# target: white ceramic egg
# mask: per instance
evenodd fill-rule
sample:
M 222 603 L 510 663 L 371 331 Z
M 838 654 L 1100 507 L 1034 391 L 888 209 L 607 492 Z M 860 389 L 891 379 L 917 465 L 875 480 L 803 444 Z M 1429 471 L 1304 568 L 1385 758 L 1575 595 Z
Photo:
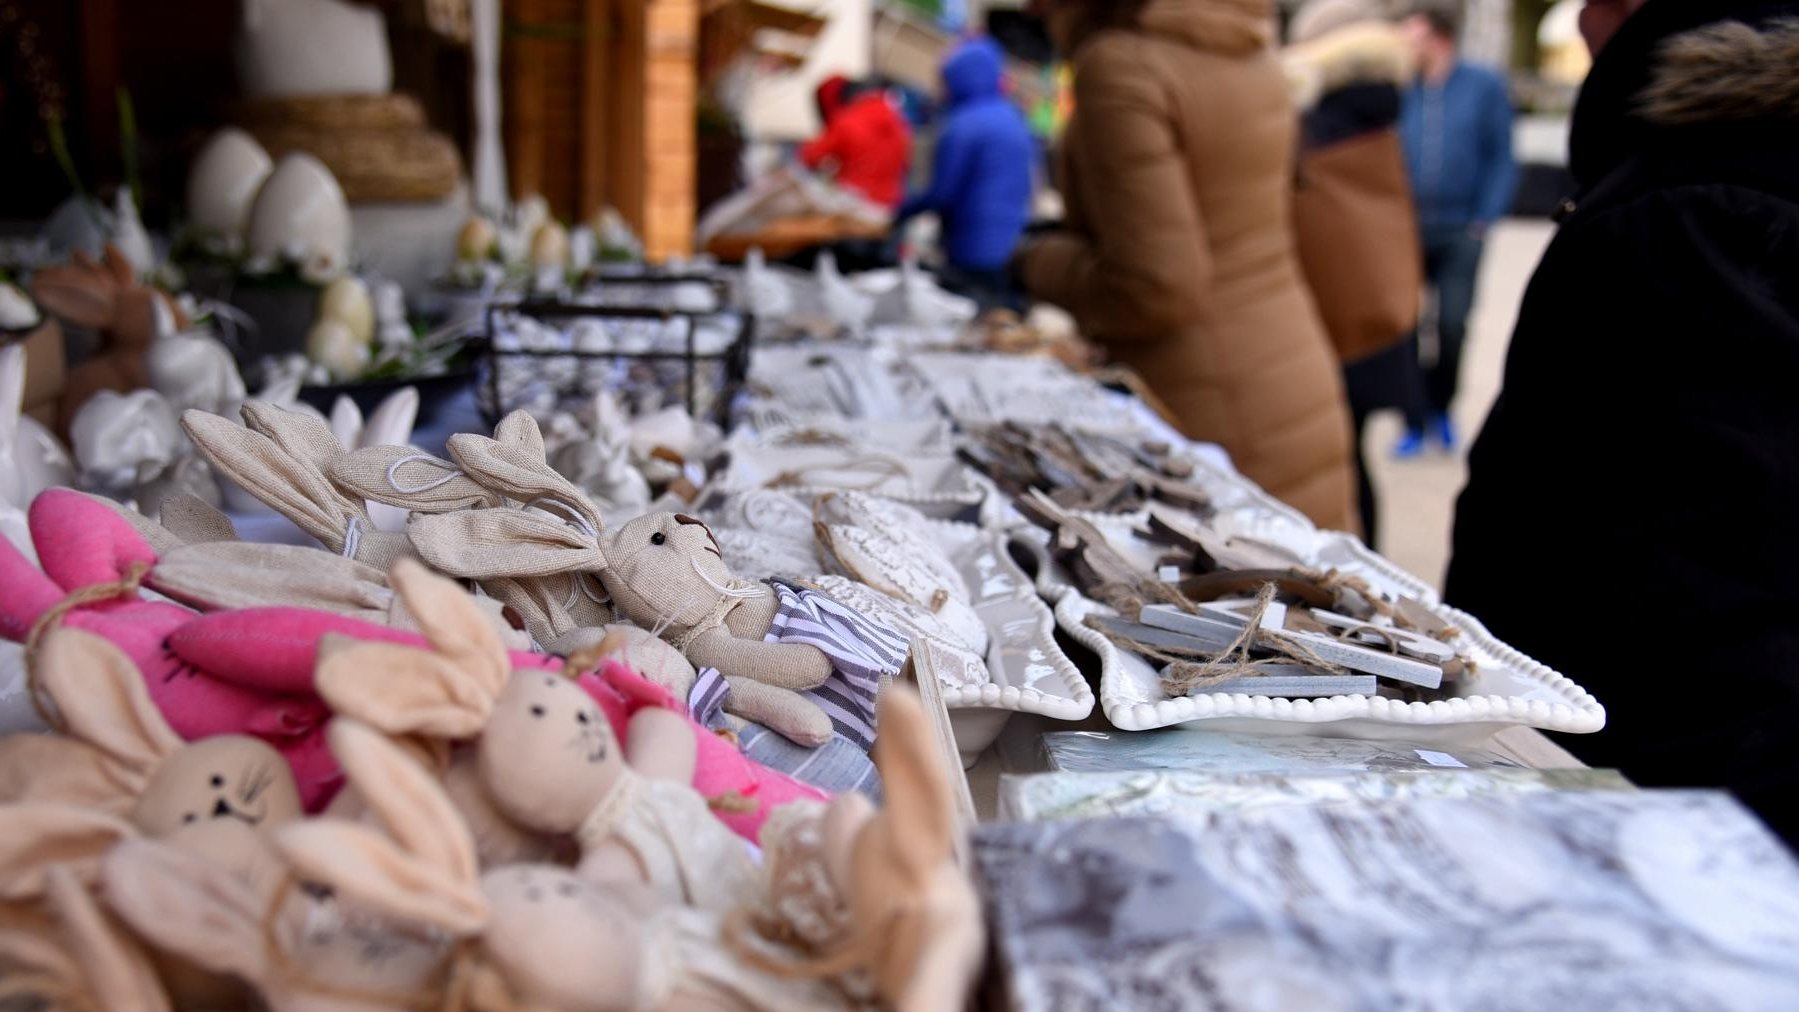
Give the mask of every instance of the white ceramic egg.
M 306 354 L 311 361 L 325 367 L 334 381 L 354 380 L 368 367 L 371 355 L 368 343 L 359 340 L 342 321 L 330 316 L 318 320 L 309 332 L 306 341 Z
M 252 259 L 273 264 L 284 258 L 300 265 L 302 277 L 323 283 L 342 274 L 350 262 L 351 222 L 346 196 L 330 170 L 319 159 L 303 152 L 292 152 L 282 157 L 259 190 L 252 205 L 246 249 Z
M 252 206 L 258 191 L 273 169 L 273 161 L 260 144 L 244 130 L 228 126 L 214 133 L 195 158 L 187 180 L 187 212 L 190 225 L 202 243 L 215 250 L 230 253 L 242 248 Z

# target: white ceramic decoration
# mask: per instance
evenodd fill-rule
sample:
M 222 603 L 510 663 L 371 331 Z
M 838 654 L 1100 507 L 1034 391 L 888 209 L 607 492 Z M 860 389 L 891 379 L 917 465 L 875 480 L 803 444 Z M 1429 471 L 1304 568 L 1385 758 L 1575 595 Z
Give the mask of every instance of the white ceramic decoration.
M 380 95 L 391 92 L 393 75 L 384 18 L 376 7 L 344 0 L 244 0 L 237 49 L 238 72 L 245 95 L 251 99 L 353 94 Z
M 174 332 L 174 318 L 161 301 L 155 303 L 158 316 L 158 334 L 146 356 L 152 387 L 166 398 L 176 413 L 192 408 L 223 415 L 234 415 L 247 395 L 245 385 L 230 351 L 212 334 L 204 330 L 191 328 L 183 332 Z
M 354 338 L 365 344 L 373 340 L 376 320 L 372 296 L 368 287 L 361 279 L 353 275 L 345 275 L 334 280 L 321 291 L 317 317 L 335 319 L 343 323 Z
M 71 439 L 84 483 L 110 490 L 128 489 L 174 462 L 183 437 L 174 409 L 161 394 L 148 388 L 123 394 L 112 391 L 97 392 L 76 414 L 71 424 Z
M 115 194 L 111 241 L 117 247 L 140 277 L 147 275 L 156 268 L 157 258 L 150 237 L 142 222 L 129 188 L 121 186 Z
M 365 420 L 356 402 L 346 395 L 338 395 L 328 420 L 333 434 L 346 450 L 351 451 L 377 446 L 406 446 L 410 443 L 420 404 L 417 387 L 406 386 L 387 396 Z M 403 509 L 370 501 L 366 505 L 371 520 L 378 530 L 404 531 L 408 513 Z
M 306 342 L 306 354 L 311 361 L 325 368 L 333 380 L 341 382 L 355 379 L 368 367 L 371 357 L 369 345 L 358 339 L 344 322 L 334 317 L 327 317 L 317 321 L 309 331 Z
M 297 151 L 284 155 L 259 190 L 252 206 L 247 241 L 247 252 L 255 267 L 271 271 L 284 260 L 297 264 L 304 279 L 323 284 L 343 273 L 350 260 L 351 222 L 347 201 L 341 188 L 329 169 L 313 155 Z
M 834 255 L 827 251 L 818 255 L 816 266 L 817 279 L 825 309 L 834 324 L 851 336 L 858 338 L 863 335 L 874 306 L 872 298 L 856 290 L 840 273 Z
M 595 262 L 599 254 L 598 236 L 589 225 L 580 225 L 569 231 L 567 260 L 569 269 L 578 274 L 586 272 Z
M 761 247 L 752 247 L 746 255 L 742 276 L 742 289 L 739 296 L 741 305 L 759 318 L 772 321 L 786 317 L 794 311 L 795 295 L 785 279 L 769 270 Z
M 601 390 L 594 395 L 581 421 L 567 417 L 569 438 L 550 453 L 549 462 L 561 474 L 580 487 L 604 507 L 610 519 L 616 513 L 620 522 L 644 511 L 651 501 L 650 488 L 642 473 L 633 465 L 631 458 L 631 428 L 628 416 L 609 391 Z
M 375 339 L 383 349 L 395 349 L 409 346 L 415 342 L 416 335 L 408 322 L 404 289 L 398 282 L 389 280 L 376 283 L 372 288 L 376 326 Z
M 35 328 L 42 320 L 42 314 L 31 298 L 19 287 L 10 283 L 0 282 L 0 330 L 21 331 Z
M 234 253 L 241 250 L 249 224 L 251 208 L 258 191 L 273 169 L 272 158 L 251 135 L 239 128 L 227 127 L 216 132 L 199 152 L 189 172 L 187 183 L 187 209 L 189 225 L 204 246 L 217 252 Z
M 22 510 L 45 488 L 73 483 L 74 470 L 67 451 L 52 433 L 34 419 L 23 414 L 22 405 L 27 363 L 24 348 L 16 344 L 0 349 L 0 511 L 10 505 Z

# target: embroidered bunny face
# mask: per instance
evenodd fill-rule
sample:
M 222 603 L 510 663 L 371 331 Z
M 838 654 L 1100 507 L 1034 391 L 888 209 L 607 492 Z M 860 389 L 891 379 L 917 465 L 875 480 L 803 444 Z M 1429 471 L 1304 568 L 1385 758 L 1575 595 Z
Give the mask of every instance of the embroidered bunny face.
M 637 623 L 652 627 L 661 622 L 679 627 L 695 625 L 710 616 L 734 579 L 710 530 L 698 519 L 675 513 L 651 513 L 622 525 L 611 537 L 605 550 L 608 568 L 602 577 L 620 612 Z
M 592 698 L 573 681 L 558 674 L 520 671 L 508 680 L 497 700 L 479 744 L 478 761 L 485 783 L 514 785 L 514 790 L 494 793 L 494 800 L 509 817 L 523 825 L 544 832 L 568 832 L 575 829 L 612 790 L 624 770 L 625 760 L 608 721 Z
M 166 836 L 182 826 L 209 819 L 234 819 L 252 827 L 300 818 L 302 811 L 298 792 L 284 760 L 266 743 L 244 736 L 223 736 L 195 742 L 175 753 L 158 766 L 133 810 L 133 819 L 146 834 L 157 837 Z
M 569 870 L 550 865 L 517 865 L 489 871 L 480 881 L 489 903 L 489 921 L 483 943 L 496 968 L 508 979 L 519 996 L 536 1006 L 578 1012 L 606 1012 L 635 1008 L 647 957 L 640 943 L 640 918 L 609 891 Z

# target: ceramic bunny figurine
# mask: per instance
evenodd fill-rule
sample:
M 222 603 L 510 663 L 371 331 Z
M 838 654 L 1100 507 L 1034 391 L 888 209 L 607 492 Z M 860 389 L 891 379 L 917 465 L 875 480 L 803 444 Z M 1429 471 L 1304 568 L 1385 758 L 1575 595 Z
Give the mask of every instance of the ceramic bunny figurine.
M 74 477 L 74 469 L 68 453 L 55 436 L 34 419 L 22 413 L 27 374 L 26 349 L 16 344 L 0 348 L 0 508 L 8 506 L 21 511 L 42 491 L 53 486 L 70 484 Z
M 550 455 L 551 465 L 609 510 L 634 515 L 648 506 L 651 496 L 648 483 L 631 461 L 631 428 L 629 418 L 609 391 L 602 389 L 594 395 L 580 432 Z
M 488 800 L 514 824 L 545 834 L 573 836 L 583 849 L 583 871 L 602 881 L 644 881 L 673 903 L 728 903 L 751 873 L 742 843 L 711 815 L 705 800 L 690 786 L 697 761 L 696 735 L 685 718 L 661 708 L 645 707 L 629 718 L 624 749 L 599 705 L 575 680 L 554 672 L 518 671 L 491 631 L 469 621 L 467 595 L 450 582 L 403 561 L 390 576 L 428 631 L 436 650 L 426 651 L 380 643 L 343 645 L 323 652 L 317 677 L 318 690 L 342 713 L 354 714 L 384 731 L 456 739 L 479 737 L 472 755 Z M 382 671 L 381 682 L 370 683 L 369 671 Z
M 211 332 L 200 329 L 177 329 L 172 307 L 163 302 L 155 306 L 156 336 L 147 353 L 146 362 L 151 386 L 167 400 L 177 412 L 192 408 L 221 413 L 236 411 L 246 397 L 246 388 L 231 352 Z
M 242 407 L 242 427 L 219 416 L 192 410 L 182 414 L 182 425 L 198 449 L 216 468 L 318 540 L 326 549 L 384 569 L 396 558 L 413 554 L 405 535 L 376 529 L 363 501 L 346 495 L 326 478 L 326 471 L 347 452 L 323 419 L 252 400 Z
M 158 308 L 170 313 L 178 329 L 187 325 L 186 317 L 165 293 L 138 282 L 136 270 L 117 246 L 108 243 L 100 263 L 77 249 L 70 264 L 41 270 L 32 278 L 32 295 L 41 306 L 69 323 L 101 331 L 106 342 L 100 352 L 67 372 L 60 427 L 65 431 L 75 414 L 91 395 L 101 390 L 130 391 L 151 385 L 145 355 L 156 336 Z
M 474 1008 L 554 1012 L 749 1010 L 761 1012 L 812 1012 L 849 1007 L 828 983 L 761 975 L 732 959 L 720 941 L 720 918 L 696 910 L 664 906 L 628 884 L 601 885 L 578 873 L 552 865 L 510 865 L 479 873 L 470 836 L 436 783 L 383 737 L 348 721 L 332 726 L 333 742 L 354 782 L 383 813 L 386 833 L 362 825 L 321 820 L 283 828 L 275 845 L 302 876 L 328 886 L 350 907 L 360 906 L 388 918 L 420 922 L 473 945 L 453 971 L 450 993 Z

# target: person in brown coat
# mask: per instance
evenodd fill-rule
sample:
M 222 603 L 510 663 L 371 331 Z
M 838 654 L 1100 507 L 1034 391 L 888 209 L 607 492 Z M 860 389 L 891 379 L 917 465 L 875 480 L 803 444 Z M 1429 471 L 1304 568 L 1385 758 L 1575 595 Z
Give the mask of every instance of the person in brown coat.
M 1348 414 L 1336 358 L 1296 265 L 1290 210 L 1297 122 L 1280 65 L 1269 49 L 1274 22 L 1272 0 L 1049 0 L 1046 12 L 1053 41 L 1074 61 L 1075 112 L 1064 136 L 1060 182 L 1067 209 L 1065 229 L 1036 237 L 1019 252 L 1014 269 L 1031 295 L 1069 309 L 1086 335 L 1144 378 L 1190 437 L 1222 444 L 1241 472 L 1324 527 L 1357 530 Z

